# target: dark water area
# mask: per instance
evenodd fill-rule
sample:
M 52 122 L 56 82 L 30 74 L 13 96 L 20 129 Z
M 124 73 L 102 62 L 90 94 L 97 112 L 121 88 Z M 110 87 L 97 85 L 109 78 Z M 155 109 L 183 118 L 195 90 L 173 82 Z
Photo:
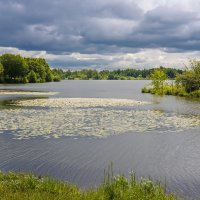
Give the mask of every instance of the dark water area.
M 64 136 L 57 138 L 52 138 L 46 139 L 40 136 L 27 139 L 17 140 L 12 137 L 11 130 L 7 130 L 0 135 L 0 170 L 5 171 L 31 171 L 39 175 L 45 175 L 52 176 L 58 179 L 70 181 L 84 188 L 95 186 L 103 182 L 104 171 L 112 162 L 114 166 L 114 172 L 128 175 L 131 170 L 136 172 L 138 178 L 151 176 L 154 180 L 160 180 L 167 185 L 167 190 L 174 192 L 182 196 L 186 199 L 200 199 L 200 126 L 189 128 L 182 127 L 176 131 L 162 131 L 155 129 L 142 132 L 138 131 L 128 131 L 124 134 L 112 135 L 103 138 L 87 137 L 70 137 Z M 141 89 L 144 85 L 149 83 L 149 81 L 61 81 L 63 82 L 54 83 L 15 85 L 6 85 L 0 84 L 0 89 L 23 91 L 29 91 L 52 92 L 57 94 L 49 96 L 44 93 L 36 97 L 31 94 L 0 94 L 0 115 L 6 109 L 10 109 L 9 100 L 15 99 L 38 98 L 103 98 L 126 99 L 132 99 L 140 101 L 146 101 L 152 103 L 135 108 L 139 111 L 160 111 L 167 116 L 185 116 L 189 120 L 191 116 L 200 119 L 200 102 L 196 100 L 189 100 L 180 97 L 166 96 L 155 96 L 148 94 L 142 94 Z M 186 119 L 183 123 L 187 123 Z

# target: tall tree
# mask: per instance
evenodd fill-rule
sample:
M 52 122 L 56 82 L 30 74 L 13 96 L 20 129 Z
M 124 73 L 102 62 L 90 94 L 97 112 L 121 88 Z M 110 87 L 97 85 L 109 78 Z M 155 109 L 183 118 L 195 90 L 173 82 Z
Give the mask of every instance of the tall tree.
M 155 71 L 151 74 L 152 84 L 155 91 L 155 93 L 161 94 L 159 93 L 163 94 L 164 88 L 164 82 L 167 78 L 167 77 L 162 68 L 158 68 L 160 69 L 153 70 Z
M 37 77 L 37 82 L 45 82 L 46 80 L 46 70 L 48 70 L 49 69 L 44 61 L 44 59 L 36 58 L 26 58 L 26 62 L 28 65 L 30 71 L 34 71 Z
M 28 70 L 28 65 L 27 67 L 25 60 L 24 62 L 24 58 L 19 55 L 7 54 L 5 54 L 1 56 L 1 62 L 4 68 L 4 72 L 5 76 L 9 78 L 10 79 L 22 78 L 27 74 Z
M 200 61 L 196 60 L 191 60 L 190 62 L 190 66 L 188 67 L 187 68 L 185 72 L 177 77 L 177 81 L 181 83 L 185 88 L 186 92 L 190 93 L 191 92 L 196 90 L 200 90 Z
M 32 69 L 29 73 L 27 78 L 28 78 L 29 83 L 36 83 L 37 82 L 37 78 L 36 74 Z

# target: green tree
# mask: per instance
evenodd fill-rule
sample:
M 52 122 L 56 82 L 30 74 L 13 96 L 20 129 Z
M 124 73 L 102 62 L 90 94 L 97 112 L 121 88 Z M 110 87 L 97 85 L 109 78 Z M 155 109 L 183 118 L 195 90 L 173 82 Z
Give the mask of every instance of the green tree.
M 178 78 L 176 79 L 178 83 L 182 83 L 180 84 L 185 87 L 185 91 L 188 93 L 192 92 L 196 90 L 200 90 L 200 61 L 198 61 L 194 59 L 190 61 L 190 66 L 186 68 L 186 71 L 182 74 L 176 77 Z
M 158 68 L 160 69 L 155 69 L 153 73 L 151 75 L 152 83 L 154 92 L 159 94 L 163 94 L 164 88 L 164 83 L 167 78 L 167 77 L 162 68 Z
M 191 63 L 191 70 L 193 74 L 193 83 L 192 88 L 193 92 L 195 90 L 199 90 L 200 88 L 200 60 L 196 61 L 198 60 L 193 60 L 189 63 Z
M 91 70 L 87 70 L 86 75 L 87 75 L 87 79 L 91 79 L 93 75 L 93 70 L 89 69 Z
M 61 69 L 52 69 L 51 72 L 53 75 L 54 76 L 59 76 L 61 80 L 62 79 L 65 79 L 66 77 L 66 73 Z
M 37 82 L 37 78 L 36 73 L 32 70 L 31 70 L 28 75 L 28 82 L 31 83 L 36 83 Z
M 176 69 L 168 68 L 164 68 L 164 70 L 168 78 L 173 79 L 176 77 L 177 71 Z
M 28 66 L 27 66 L 25 61 L 24 58 L 19 55 L 7 54 L 5 54 L 1 56 L 1 62 L 4 68 L 4 75 L 10 79 L 12 80 L 13 79 L 20 78 L 22 79 L 27 74 L 28 70 Z
M 69 70 L 68 69 L 65 73 L 65 77 L 67 78 L 71 75 L 71 71 Z
M 115 80 L 117 78 L 111 73 L 109 73 L 108 78 L 108 80 Z
M 50 69 L 48 71 L 47 69 L 46 76 L 46 82 L 50 82 L 53 81 L 53 75 Z
M 46 80 L 46 72 L 49 68 L 48 67 L 44 61 L 43 59 L 33 58 L 27 58 L 26 61 L 28 65 L 30 72 L 31 70 L 35 72 L 37 77 L 37 82 L 45 82 Z
M 107 70 L 102 70 L 104 71 L 100 71 L 99 74 L 100 79 L 107 80 L 108 78 L 109 71 Z

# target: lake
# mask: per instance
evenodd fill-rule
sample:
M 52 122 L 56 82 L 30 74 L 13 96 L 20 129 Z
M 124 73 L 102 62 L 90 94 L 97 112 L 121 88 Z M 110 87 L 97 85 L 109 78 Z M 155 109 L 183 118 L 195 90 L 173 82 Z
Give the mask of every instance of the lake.
M 0 171 L 18 171 L 33 172 L 39 175 L 52 176 L 58 179 L 70 181 L 84 188 L 91 187 L 102 183 L 105 169 L 113 162 L 115 174 L 122 173 L 128 175 L 132 170 L 137 173 L 138 178 L 151 176 L 154 180 L 159 180 L 167 185 L 167 190 L 188 198 L 199 198 L 200 192 L 200 102 L 179 97 L 167 96 L 156 96 L 141 93 L 141 88 L 150 81 L 120 81 L 63 81 L 54 83 L 32 84 L 0 84 Z

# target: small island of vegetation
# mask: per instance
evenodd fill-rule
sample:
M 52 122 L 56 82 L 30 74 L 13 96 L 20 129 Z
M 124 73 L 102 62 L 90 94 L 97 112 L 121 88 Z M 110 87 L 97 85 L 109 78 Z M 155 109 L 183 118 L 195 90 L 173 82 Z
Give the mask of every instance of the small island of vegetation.
M 200 61 L 195 60 L 191 60 L 190 62 L 190 66 L 186 68 L 184 72 L 180 74 L 177 74 L 174 80 L 169 81 L 169 78 L 164 71 L 163 68 L 159 68 L 154 71 L 151 75 L 151 81 L 152 79 L 151 86 L 153 86 L 149 88 L 145 86 L 142 90 L 143 93 L 148 93 L 162 95 L 172 95 L 188 97 L 192 97 L 199 98 L 200 96 Z

